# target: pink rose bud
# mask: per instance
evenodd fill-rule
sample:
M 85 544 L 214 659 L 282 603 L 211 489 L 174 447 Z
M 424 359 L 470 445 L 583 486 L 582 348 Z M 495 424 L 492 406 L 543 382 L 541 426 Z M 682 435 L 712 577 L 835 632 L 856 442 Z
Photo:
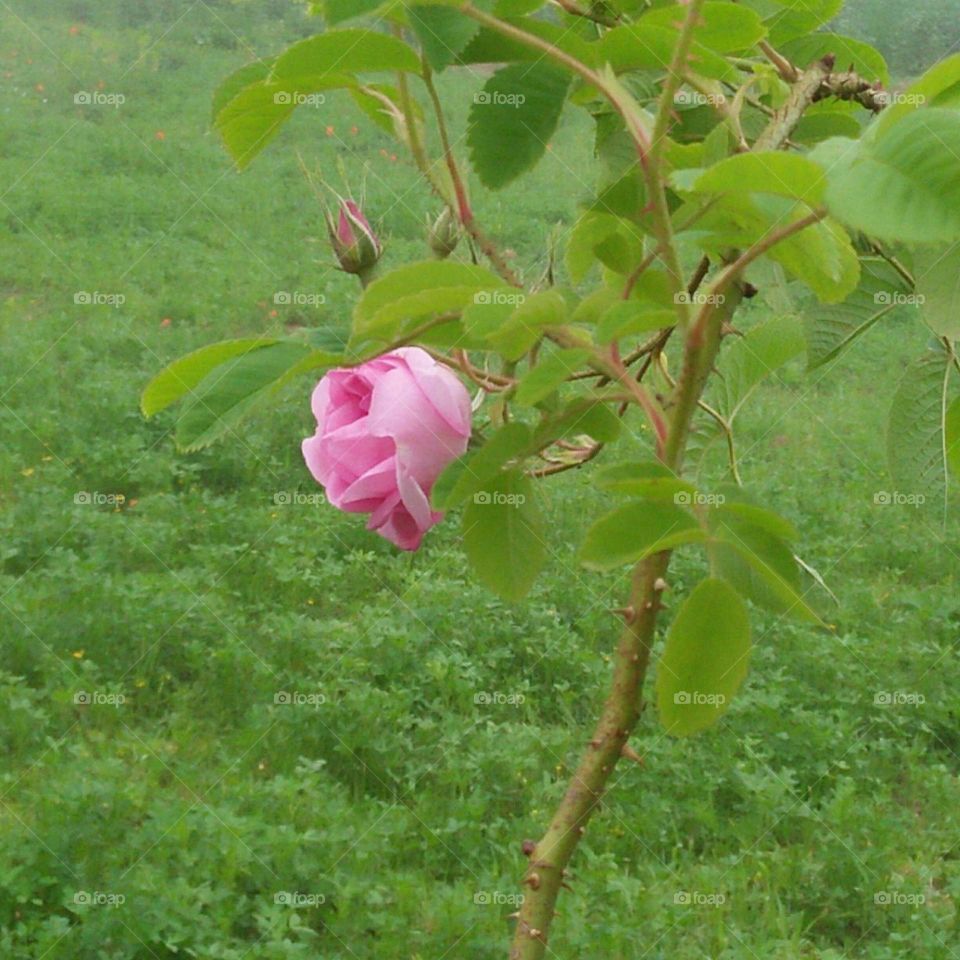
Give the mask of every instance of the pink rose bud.
M 442 519 L 442 514 L 432 510 L 428 499 L 434 483 L 446 465 L 465 452 L 471 431 L 471 401 L 467 390 L 457 377 L 420 348 L 406 346 L 355 367 L 331 370 L 320 380 L 312 395 L 312 408 L 318 425 L 314 436 L 303 441 L 302 450 L 309 471 L 324 488 L 329 502 L 342 511 L 371 514 L 368 527 L 404 550 L 418 550 L 425 532 Z
M 351 200 L 341 200 L 336 221 L 328 212 L 326 216 L 329 235 L 337 260 L 344 271 L 351 274 L 362 275 L 372 270 L 381 257 L 382 247 L 369 222 L 357 204 Z

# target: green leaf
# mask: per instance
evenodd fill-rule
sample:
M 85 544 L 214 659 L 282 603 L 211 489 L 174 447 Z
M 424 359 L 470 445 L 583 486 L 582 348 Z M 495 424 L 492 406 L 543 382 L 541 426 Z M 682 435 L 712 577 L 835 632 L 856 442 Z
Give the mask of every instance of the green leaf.
M 355 306 L 353 318 L 353 335 L 357 340 L 372 339 L 388 341 L 414 321 L 435 314 L 459 311 L 475 303 L 483 303 L 504 286 L 502 279 L 483 267 L 447 260 L 441 261 L 431 260 L 410 264 L 389 272 L 368 286 Z
M 682 544 L 705 541 L 704 531 L 691 513 L 675 505 L 655 500 L 641 500 L 619 507 L 596 522 L 589 530 L 579 553 L 580 562 L 589 569 L 606 570 L 638 561 L 649 555 L 674 548 Z
M 769 193 L 801 200 L 812 206 L 820 205 L 826 186 L 826 173 L 818 164 L 800 155 L 774 151 L 737 154 L 723 160 L 696 176 L 699 171 L 685 171 L 681 174 L 675 174 L 674 178 L 682 188 L 684 183 L 691 184 L 686 188 L 698 193 Z
M 913 259 L 914 274 L 916 279 L 916 300 L 920 305 L 921 314 L 924 320 L 937 336 L 955 341 L 960 339 L 960 249 L 955 244 L 948 248 L 918 248 Z
M 334 24 L 370 13 L 384 4 L 384 0 L 321 0 L 320 4 L 328 24 Z
M 719 364 L 720 375 L 718 387 L 720 394 L 717 406 L 731 422 L 756 388 L 764 379 L 804 351 L 805 341 L 800 322 L 795 317 L 783 316 L 767 320 L 749 330 L 743 337 L 735 339 L 722 353 Z
M 758 14 L 746 7 L 727 2 L 708 0 L 703 5 L 699 24 L 696 31 L 696 40 L 705 46 L 722 53 L 746 50 L 752 47 L 765 36 L 766 30 Z M 676 4 L 651 10 L 644 14 L 642 23 L 674 30 L 677 23 L 682 23 L 686 14 L 686 7 Z
M 960 94 L 960 53 L 955 53 L 934 65 L 916 81 L 906 88 L 891 105 L 887 106 L 877 120 L 878 133 L 882 133 L 900 121 L 905 116 L 921 108 L 956 105 L 956 97 Z
M 468 140 L 473 168 L 484 185 L 492 189 L 502 188 L 535 165 L 542 156 L 560 118 L 571 78 L 568 73 L 545 62 L 531 64 L 515 64 L 502 68 L 489 79 L 471 107 L 469 115 Z
M 447 466 L 434 485 L 431 496 L 434 506 L 439 510 L 446 510 L 457 506 L 479 491 L 511 461 L 536 451 L 531 450 L 531 430 L 527 425 L 517 421 L 511 421 L 500 428 L 480 447 L 469 451 Z
M 536 404 L 558 389 L 572 374 L 583 368 L 585 362 L 592 355 L 590 350 L 577 348 L 557 350 L 542 358 L 521 380 L 515 394 L 515 400 L 520 406 Z
M 514 602 L 521 600 L 529 591 L 546 560 L 545 535 L 540 511 L 535 502 L 532 482 L 519 471 L 497 475 L 483 491 L 476 492 L 464 511 L 463 520 L 464 547 L 470 565 L 480 581 L 504 600 Z
M 942 108 L 930 108 L 911 112 L 887 128 L 880 128 L 876 136 L 863 140 L 852 153 L 850 162 L 836 164 L 831 171 L 826 201 L 833 215 L 850 226 L 878 239 L 910 244 L 951 243 L 960 238 L 960 113 Z
M 520 303 L 513 311 L 507 321 L 489 336 L 490 343 L 509 360 L 517 360 L 541 338 L 544 328 L 565 323 L 567 316 L 567 302 L 557 290 L 549 289 L 528 296 L 512 294 L 520 297 Z
M 299 104 L 318 102 L 312 98 L 326 90 L 353 86 L 356 82 L 353 73 L 383 70 L 419 71 L 419 61 L 414 50 L 398 39 L 372 30 L 345 29 L 325 32 L 293 45 L 275 59 L 268 77 L 237 90 L 239 78 L 236 74 L 218 91 L 215 124 L 237 166 L 243 170 L 272 139 Z M 250 66 L 251 75 L 262 76 L 262 69 Z
M 626 301 L 620 300 L 605 310 L 597 321 L 596 337 L 599 344 L 608 343 L 618 339 L 641 333 L 649 333 L 673 325 L 676 321 L 676 312 L 648 301 L 631 299 Z
M 944 422 L 946 457 L 948 468 L 955 478 L 960 479 L 960 397 L 957 397 L 948 407 Z
M 829 54 L 835 54 L 837 67 L 841 70 L 851 69 L 867 81 L 879 81 L 885 85 L 890 83 L 889 70 L 882 54 L 871 45 L 860 40 L 828 32 L 817 32 L 796 38 L 783 46 L 781 52 L 794 63 L 807 65 Z
M 715 509 L 710 512 L 711 538 L 708 549 L 713 573 L 728 581 L 742 595 L 775 612 L 822 625 L 821 619 L 804 598 L 800 571 L 791 547 L 770 528 L 769 517 L 756 522 L 758 518 L 743 510 Z
M 273 394 L 293 377 L 313 369 L 332 366 L 343 358 L 293 341 L 282 341 L 242 354 L 214 369 L 192 392 L 177 421 L 175 437 L 178 449 L 192 451 L 205 447 L 233 429 L 250 410 Z
M 205 346 L 174 361 L 153 377 L 142 392 L 140 405 L 143 415 L 149 418 L 181 399 L 201 383 L 203 379 L 217 367 L 233 358 L 280 342 L 276 339 L 266 338 L 249 338 L 223 341 Z
M 592 45 L 595 50 L 593 60 L 598 64 L 608 64 L 617 73 L 639 70 L 662 71 L 670 67 L 679 36 L 678 29 L 648 23 L 645 15 L 640 22 L 616 27 L 607 31 L 600 42 Z M 696 64 L 697 73 L 710 78 L 734 83 L 738 81 L 738 71 L 726 58 L 713 51 L 703 44 L 695 41 L 691 49 L 692 58 Z
M 459 54 L 470 42 L 479 30 L 479 23 L 463 15 L 460 11 L 444 7 L 417 5 L 409 7 L 407 13 L 411 27 L 419 40 L 429 64 L 435 71 L 441 71 L 454 62 Z
M 296 87 L 298 83 L 313 82 L 319 76 L 385 71 L 419 72 L 420 64 L 416 52 L 408 45 L 397 38 L 378 31 L 354 28 L 327 31 L 294 44 L 278 57 L 271 78 L 272 82 L 280 84 L 289 83 Z
M 269 76 L 276 61 L 276 57 L 267 59 L 259 60 L 245 65 L 227 77 L 215 91 L 212 104 L 212 118 L 214 122 L 225 106 L 245 88 L 253 84 L 263 83 Z
M 804 311 L 804 329 L 807 342 L 808 368 L 814 369 L 829 362 L 876 323 L 896 308 L 911 293 L 911 289 L 903 277 L 882 258 L 866 258 L 861 261 L 861 283 L 842 303 L 831 305 L 814 303 Z
M 745 604 L 736 591 L 723 580 L 708 579 L 701 582 L 686 599 L 670 627 L 657 669 L 656 691 L 660 720 L 667 732 L 675 736 L 688 736 L 711 726 L 726 710 L 747 675 L 751 645 L 749 618 Z
M 894 396 L 888 423 L 887 448 L 891 478 L 899 495 L 944 500 L 946 493 L 945 420 L 949 405 L 947 395 L 950 372 L 949 358 L 944 350 L 928 350 L 910 364 Z
M 652 460 L 642 462 L 622 462 L 603 467 L 596 471 L 593 481 L 600 488 L 614 493 L 643 498 L 649 500 L 668 500 L 674 502 L 691 503 L 697 490 L 693 485 L 677 477 L 671 470 L 661 463 Z

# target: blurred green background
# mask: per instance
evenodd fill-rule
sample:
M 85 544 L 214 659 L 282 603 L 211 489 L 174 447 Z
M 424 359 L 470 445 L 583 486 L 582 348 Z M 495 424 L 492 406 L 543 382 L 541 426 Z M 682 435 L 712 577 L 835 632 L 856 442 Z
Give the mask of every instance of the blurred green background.
M 554 532 L 555 557 L 527 603 L 508 608 L 469 581 L 453 521 L 435 528 L 419 555 L 401 557 L 354 518 L 304 500 L 317 492 L 300 459 L 299 440 L 313 429 L 304 381 L 221 445 L 194 455 L 175 452 L 169 416 L 145 423 L 137 409 L 141 387 L 166 361 L 215 339 L 317 325 L 346 326 L 357 286 L 331 269 L 320 210 L 298 169 L 297 152 L 336 185 L 339 159 L 387 240 L 389 264 L 424 255 L 423 221 L 437 206 L 389 141 L 337 96 L 300 114 L 245 175 L 235 174 L 209 126 L 210 94 L 229 71 L 317 29 L 289 2 L 5 0 L 0 7 L 0 957 L 27 960 L 498 958 L 504 956 L 525 837 L 537 836 L 581 747 L 605 685 L 623 582 L 577 569 L 572 548 L 601 505 L 585 476 L 567 474 L 538 488 Z M 635 741 L 646 762 L 624 767 L 581 849 L 550 952 L 561 960 L 957 958 L 960 867 L 957 522 L 943 529 L 936 509 L 874 504 L 885 487 L 883 427 L 894 381 L 925 337 L 905 315 L 864 337 L 835 367 L 807 376 L 798 362 L 772 380 L 742 417 L 741 464 L 748 483 L 802 529 L 801 554 L 826 577 L 840 600 L 820 632 L 756 612 L 756 653 L 747 687 L 719 728 L 692 742 L 666 740 L 647 722 Z M 479 217 L 529 278 L 545 267 L 545 234 L 574 220 L 591 139 L 584 117 L 569 116 L 537 171 L 501 195 L 476 195 Z M 901 77 L 935 59 L 955 22 L 948 0 L 908 9 L 860 0 L 843 27 L 883 43 Z M 479 76 L 446 74 L 443 89 L 459 137 Z M 671 584 L 678 594 L 700 573 L 696 560 L 681 558 Z M 122 95 L 123 103 L 74 103 L 79 92 Z

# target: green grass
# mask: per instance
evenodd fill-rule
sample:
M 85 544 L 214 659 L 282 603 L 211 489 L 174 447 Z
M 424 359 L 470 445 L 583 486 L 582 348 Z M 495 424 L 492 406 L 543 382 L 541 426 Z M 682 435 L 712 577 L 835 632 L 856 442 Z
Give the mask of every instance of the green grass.
M 346 322 L 357 287 L 330 269 L 320 211 L 299 174 L 295 150 L 334 181 L 339 157 L 383 227 L 393 264 L 418 254 L 431 199 L 390 145 L 338 99 L 302 116 L 244 176 L 234 174 L 208 125 L 210 91 L 253 50 L 264 55 L 309 29 L 286 5 L 18 2 L 0 9 L 0 727 L 0 956 L 43 959 L 503 958 L 524 838 L 537 836 L 583 743 L 606 682 L 623 582 L 575 568 L 572 549 L 602 504 L 584 474 L 540 486 L 557 553 L 528 601 L 510 609 L 470 582 L 452 521 L 432 531 L 421 554 L 401 557 L 357 520 L 321 506 L 276 503 L 276 493 L 317 493 L 299 458 L 299 441 L 311 428 L 305 382 L 223 444 L 195 455 L 174 452 L 169 416 L 145 423 L 136 409 L 140 388 L 165 361 L 216 338 Z M 626 766 L 585 839 L 550 950 L 555 958 L 947 960 L 960 952 L 955 901 L 959 894 L 957 523 L 942 531 L 936 510 L 874 505 L 874 492 L 885 489 L 883 425 L 893 382 L 924 337 L 901 320 L 863 340 L 826 376 L 791 367 L 761 392 L 743 416 L 741 466 L 753 488 L 801 527 L 803 557 L 824 573 L 840 600 L 823 632 L 755 613 L 756 649 L 747 688 L 718 728 L 691 742 L 663 739 L 650 718 L 635 741 L 646 763 Z M 544 266 L 544 236 L 555 222 L 572 222 L 589 130 L 571 119 L 536 172 L 503 195 L 476 197 L 482 219 L 530 277 Z M 446 81 L 458 132 L 478 78 Z M 74 106 L 74 92 L 101 87 L 127 97 L 120 108 Z M 672 607 L 700 571 L 697 559 L 681 557 L 671 581 Z M 274 307 L 277 291 L 325 294 L 320 308 Z M 124 295 L 120 307 L 75 305 L 77 291 Z M 923 696 L 922 705 L 875 705 L 885 690 Z M 124 903 L 76 903 L 79 891 L 124 898 Z M 275 900 L 282 891 L 315 898 L 296 908 Z M 124 703 L 74 703 L 78 691 Z M 281 690 L 317 702 L 278 705 Z M 78 493 L 124 502 L 75 503 Z M 483 693 L 522 702 L 483 703 Z M 882 890 L 903 902 L 876 904 Z

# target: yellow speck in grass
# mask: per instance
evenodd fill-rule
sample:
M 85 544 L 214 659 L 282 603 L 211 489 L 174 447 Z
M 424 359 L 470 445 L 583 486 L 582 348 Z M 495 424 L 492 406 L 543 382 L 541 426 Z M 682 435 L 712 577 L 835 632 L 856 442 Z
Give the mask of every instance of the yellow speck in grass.
M 36 468 L 30 467 L 21 471 L 21 475 L 24 477 L 29 477 L 33 475 Z
M 312 598 L 308 598 L 306 602 L 307 602 L 308 605 L 314 605 L 316 601 Z
M 45 455 L 41 457 L 42 462 L 52 462 L 54 458 L 50 455 Z
M 142 690 L 146 685 L 146 681 L 147 680 L 140 678 L 135 681 L 135 687 Z
M 84 649 L 80 649 L 75 651 L 71 654 L 73 658 L 78 659 L 83 659 L 85 653 Z

